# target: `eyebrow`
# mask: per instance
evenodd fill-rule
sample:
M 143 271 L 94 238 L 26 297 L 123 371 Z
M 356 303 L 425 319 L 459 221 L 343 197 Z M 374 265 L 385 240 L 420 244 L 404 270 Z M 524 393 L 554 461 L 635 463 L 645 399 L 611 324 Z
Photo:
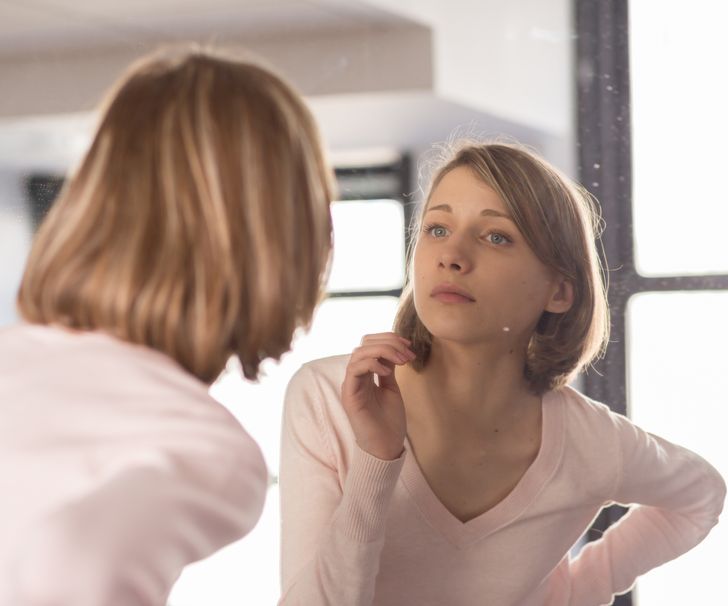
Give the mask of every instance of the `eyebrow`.
M 504 218 L 513 221 L 513 218 L 509 214 L 501 212 L 497 210 L 493 209 L 485 209 L 479 214 L 482 216 L 488 216 Z M 440 204 L 428 208 L 426 212 L 437 210 L 452 213 L 452 207 L 448 204 Z

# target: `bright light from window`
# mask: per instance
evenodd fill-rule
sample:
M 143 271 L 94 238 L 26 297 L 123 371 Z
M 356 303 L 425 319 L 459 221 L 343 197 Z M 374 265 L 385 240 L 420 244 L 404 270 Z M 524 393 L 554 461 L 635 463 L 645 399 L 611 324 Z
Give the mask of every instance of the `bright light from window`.
M 328 287 L 329 292 L 365 290 L 385 290 L 401 288 L 404 280 L 404 259 L 405 253 L 403 240 L 404 226 L 404 216 L 402 204 L 393 200 L 340 201 L 332 205 L 332 216 L 334 225 L 335 245 L 332 267 Z
M 641 273 L 648 275 L 728 273 L 728 243 L 725 232 L 728 221 L 728 189 L 725 185 L 726 171 L 726 142 L 728 138 L 728 73 L 724 65 L 728 52 L 728 38 L 725 34 L 725 25 L 728 20 L 728 3 L 711 0 L 696 0 L 687 4 L 678 0 L 635 0 L 629 2 L 633 175 L 633 188 L 636 265 Z
M 629 412 L 633 421 L 647 430 L 695 451 L 716 466 L 724 477 L 728 477 L 728 451 L 726 447 L 725 429 L 728 425 L 728 380 L 725 349 L 728 338 L 728 291 L 643 294 L 632 299 L 628 311 Z M 724 602 L 726 592 L 723 571 L 728 553 L 728 527 L 720 523 L 706 540 L 689 553 L 645 575 L 637 584 L 637 606 L 683 606 L 687 604 L 712 605 Z

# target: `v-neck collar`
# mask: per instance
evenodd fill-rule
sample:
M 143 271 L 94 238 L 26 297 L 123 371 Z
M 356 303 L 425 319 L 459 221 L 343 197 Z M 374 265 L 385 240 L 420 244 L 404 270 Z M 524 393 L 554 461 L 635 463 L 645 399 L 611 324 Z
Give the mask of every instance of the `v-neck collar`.
M 564 438 L 563 397 L 559 391 L 549 391 L 542 396 L 542 413 L 541 444 L 537 455 L 514 488 L 505 498 L 488 510 L 476 517 L 463 523 L 447 509 L 431 489 L 418 464 L 409 440 L 405 440 L 406 455 L 400 478 L 418 508 L 431 526 L 457 547 L 466 547 L 484 538 L 518 518 L 541 491 L 555 472 L 562 455 Z

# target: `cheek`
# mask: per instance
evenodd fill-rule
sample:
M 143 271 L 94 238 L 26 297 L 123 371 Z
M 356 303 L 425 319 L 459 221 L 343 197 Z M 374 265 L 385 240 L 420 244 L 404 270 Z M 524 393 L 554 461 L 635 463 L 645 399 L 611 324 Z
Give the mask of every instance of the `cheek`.
M 426 290 L 424 283 L 423 276 L 415 270 L 412 275 L 412 279 L 413 299 L 415 307 L 418 313 L 420 313 L 422 304 L 424 298 L 424 294 Z
M 425 254 L 420 245 L 418 243 L 413 252 L 413 257 L 411 269 L 411 280 L 415 295 L 416 296 L 421 289 L 426 276 L 423 270 L 426 264 Z
M 412 252 L 413 266 L 416 270 L 422 264 L 425 251 L 422 242 L 418 239 L 415 244 Z
M 536 275 L 527 280 L 520 280 L 517 289 L 517 304 L 513 306 L 524 322 L 528 323 L 532 320 L 540 318 L 546 307 L 548 301 L 551 286 L 549 281 L 542 276 Z
M 432 287 L 426 268 L 426 263 L 421 254 L 419 255 L 415 252 L 412 265 L 411 282 L 413 294 L 413 300 L 416 312 L 422 318 L 427 315 L 427 308 L 430 301 L 429 294 Z

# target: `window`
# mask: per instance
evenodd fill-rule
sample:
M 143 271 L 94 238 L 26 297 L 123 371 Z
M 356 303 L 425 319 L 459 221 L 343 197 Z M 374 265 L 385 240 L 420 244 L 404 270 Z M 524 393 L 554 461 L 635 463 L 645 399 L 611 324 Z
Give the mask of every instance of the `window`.
M 585 377 L 585 392 L 630 416 L 638 425 L 703 454 L 728 477 L 728 454 L 720 428 L 726 425 L 724 344 L 728 338 L 725 311 L 728 300 L 728 252 L 722 232 L 726 205 L 714 178 L 722 173 L 723 142 L 728 134 L 723 116 L 727 95 L 726 79 L 715 62 L 728 48 L 718 28 L 727 8 L 706 0 L 688 6 L 675 0 L 601 3 L 576 0 L 578 71 L 580 179 L 600 200 L 607 225 L 603 241 L 609 268 L 613 332 L 610 347 L 598 371 Z M 718 566 L 728 545 L 728 533 L 720 526 L 706 541 L 685 556 L 650 573 L 638 583 L 634 594 L 617 598 L 615 605 L 673 606 L 714 602 L 723 592 Z M 593 539 L 623 512 L 612 508 L 601 515 L 593 532 Z

